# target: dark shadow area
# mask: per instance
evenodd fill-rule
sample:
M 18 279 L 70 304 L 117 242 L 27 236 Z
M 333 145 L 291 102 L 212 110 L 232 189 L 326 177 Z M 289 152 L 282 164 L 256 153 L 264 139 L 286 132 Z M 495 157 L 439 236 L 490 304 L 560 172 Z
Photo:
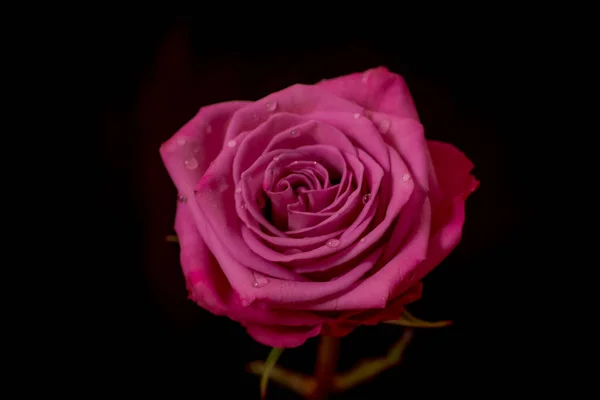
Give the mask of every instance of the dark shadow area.
M 474 172 L 482 186 L 467 202 L 467 219 L 463 240 L 449 258 L 425 279 L 423 299 L 411 306 L 412 313 L 425 319 L 453 319 L 455 325 L 441 330 L 418 330 L 402 365 L 387 372 L 372 382 L 336 398 L 374 399 L 436 394 L 489 397 L 488 393 L 507 390 L 520 380 L 520 371 L 505 377 L 498 366 L 506 364 L 518 340 L 514 331 L 507 337 L 501 320 L 520 300 L 516 287 L 506 296 L 507 286 L 515 284 L 507 269 L 526 268 L 524 240 L 529 230 L 526 177 L 517 172 L 524 169 L 523 133 L 514 122 L 529 92 L 525 83 L 527 72 L 518 62 L 518 51 L 502 43 L 471 36 L 451 32 L 399 39 L 404 35 L 342 35 L 332 38 L 291 39 L 281 44 L 267 33 L 255 32 L 233 37 L 211 33 L 200 15 L 187 18 L 157 13 L 140 21 L 122 20 L 108 21 L 107 33 L 96 38 L 89 70 L 97 71 L 90 88 L 97 93 L 98 134 L 103 172 L 100 178 L 101 226 L 108 248 L 98 259 L 100 280 L 108 285 L 101 301 L 101 314 L 88 334 L 102 337 L 89 357 L 106 366 L 102 376 L 103 387 L 124 393 L 149 394 L 165 391 L 169 398 L 223 399 L 228 398 L 258 398 L 258 379 L 243 372 L 246 362 L 266 357 L 269 349 L 254 342 L 237 323 L 209 314 L 187 299 L 187 292 L 179 265 L 177 245 L 163 239 L 172 232 L 176 192 L 159 157 L 158 147 L 203 106 L 224 100 L 254 100 L 295 83 L 308 83 L 382 65 L 404 76 L 412 92 L 428 138 L 451 142 L 466 153 L 476 166 Z M 362 358 L 382 355 L 401 334 L 399 326 L 362 327 L 342 341 L 341 369 L 347 369 Z M 317 343 L 313 340 L 300 349 L 283 352 L 282 365 L 310 373 Z M 291 399 L 295 396 L 272 385 L 269 399 Z M 518 370 L 527 368 L 524 359 Z

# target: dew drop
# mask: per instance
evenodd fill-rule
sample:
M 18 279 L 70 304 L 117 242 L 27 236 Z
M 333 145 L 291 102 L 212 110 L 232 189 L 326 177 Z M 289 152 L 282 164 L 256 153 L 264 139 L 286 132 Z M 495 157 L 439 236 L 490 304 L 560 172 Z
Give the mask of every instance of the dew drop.
M 275 111 L 277 107 L 277 102 L 275 101 L 271 101 L 273 102 L 268 102 L 266 105 L 267 110 L 270 112 L 271 112 Z
M 402 178 L 403 181 L 406 182 L 411 179 L 411 175 L 409 173 L 405 173 Z
M 197 158 L 192 157 L 184 161 L 184 165 L 186 169 L 191 170 L 193 170 L 197 168 L 198 167 L 198 163 L 196 159 Z
M 367 204 L 369 200 L 371 195 L 368 193 L 364 195 L 362 199 L 363 204 Z
M 368 82 L 371 74 L 371 70 L 364 72 L 361 79 L 362 83 L 365 84 Z
M 274 157 L 273 160 L 274 161 L 278 161 L 280 158 L 280 156 L 278 155 Z
M 243 210 L 247 209 L 246 208 L 246 204 L 247 203 L 243 202 L 240 204 L 240 208 Z
M 359 241 L 359 243 L 363 244 L 366 240 L 365 238 L 361 238 Z
M 297 130 L 292 130 L 290 133 L 291 136 L 294 137 L 298 137 L 300 134 L 301 133 Z
M 212 133 L 212 127 L 211 125 L 207 125 L 205 129 L 205 132 L 208 134 Z
M 354 119 L 359 119 L 361 115 L 360 113 L 354 113 L 353 116 Z
M 268 279 L 267 279 L 263 277 L 256 277 L 251 285 L 255 288 L 261 288 L 268 284 L 269 283 Z
M 382 120 L 379 124 L 379 129 L 382 134 L 384 134 L 388 132 L 391 124 L 389 120 L 385 119 L 387 120 Z
M 177 201 L 181 202 L 179 203 L 184 203 L 184 205 L 187 201 L 187 197 L 183 195 L 181 195 L 181 194 L 177 196 Z
M 241 187 L 239 187 L 235 189 L 235 193 L 236 193 L 238 194 L 242 192 L 242 191 Z
M 302 252 L 300 249 L 294 248 L 290 248 L 292 249 L 287 249 L 282 252 L 286 255 L 293 255 L 298 254 Z
M 327 246 L 334 248 L 339 246 L 340 245 L 340 241 L 337 239 L 329 239 L 327 242 Z
M 241 303 L 243 307 L 247 307 L 251 305 L 253 301 L 249 299 L 245 298 L 241 298 Z
M 236 146 L 237 144 L 236 140 L 231 139 L 233 140 L 228 141 L 227 146 L 230 148 L 232 148 Z
M 177 140 L 177 144 L 181 146 L 184 146 L 187 142 L 185 138 L 178 138 Z
M 314 165 L 317 165 L 317 162 L 315 161 L 314 160 L 312 164 Z
M 217 190 L 222 193 L 229 189 L 230 185 L 224 180 L 217 179 Z
M 298 163 L 298 161 L 294 161 L 290 164 L 293 165 L 297 165 Z
M 265 200 L 264 196 L 260 195 L 256 197 L 256 206 L 260 209 L 264 208 L 266 203 Z

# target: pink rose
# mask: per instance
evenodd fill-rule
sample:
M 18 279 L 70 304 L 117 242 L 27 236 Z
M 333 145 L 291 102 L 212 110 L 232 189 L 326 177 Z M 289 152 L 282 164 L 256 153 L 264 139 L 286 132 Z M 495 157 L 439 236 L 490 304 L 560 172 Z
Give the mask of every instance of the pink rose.
M 421 297 L 421 279 L 441 262 L 459 242 L 465 217 L 465 200 L 479 185 L 470 172 L 474 165 L 452 145 L 426 140 L 408 88 L 402 78 L 382 67 L 321 82 L 315 85 L 294 85 L 255 102 L 235 101 L 205 107 L 160 148 L 160 154 L 180 194 L 175 225 L 181 248 L 181 263 L 191 298 L 207 311 L 239 321 L 258 342 L 277 347 L 295 347 L 321 332 L 341 336 L 362 324 L 373 324 L 397 318 L 405 305 Z

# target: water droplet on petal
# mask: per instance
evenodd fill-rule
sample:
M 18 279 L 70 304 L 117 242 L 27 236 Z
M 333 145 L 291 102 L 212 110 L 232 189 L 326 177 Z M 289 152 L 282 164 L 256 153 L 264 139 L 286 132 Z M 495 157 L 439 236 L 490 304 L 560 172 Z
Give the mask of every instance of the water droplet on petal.
M 196 159 L 197 158 L 192 157 L 191 158 L 184 161 L 184 164 L 185 168 L 189 170 L 193 170 L 197 168 L 198 167 L 198 163 Z
M 391 124 L 389 120 L 385 119 L 387 120 L 382 120 L 379 124 L 379 129 L 382 134 L 384 134 L 388 132 Z
M 205 132 L 208 134 L 212 133 L 212 127 L 211 125 L 207 125 L 205 129 Z
M 317 165 L 317 162 L 315 161 L 314 160 L 312 164 L 314 165 Z
M 363 244 L 366 240 L 365 238 L 361 238 L 359 241 L 359 243 Z
M 236 146 L 237 144 L 236 140 L 231 139 L 233 140 L 228 141 L 227 146 L 230 148 L 232 148 Z
M 184 146 L 187 142 L 185 138 L 178 138 L 177 140 L 177 144 L 181 146 Z
M 359 119 L 361 115 L 360 113 L 354 113 L 353 117 L 355 118 L 353 119 Z
M 367 70 L 369 71 L 364 72 L 361 79 L 362 83 L 366 84 L 367 83 L 369 79 L 371 74 L 371 70 Z
M 368 193 L 364 195 L 362 199 L 363 204 L 367 204 L 369 200 L 371 195 Z
M 271 101 L 273 102 L 268 102 L 266 105 L 267 110 L 271 112 L 275 111 L 275 110 L 277 107 L 277 102 L 275 101 Z
M 263 277 L 258 277 L 253 281 L 252 286 L 255 288 L 259 288 L 263 287 L 269 283 L 268 279 L 267 279 Z
M 224 192 L 231 186 L 224 180 L 217 179 L 217 190 L 222 193 L 223 192 Z
M 411 175 L 409 173 L 405 173 L 402 178 L 403 181 L 406 182 L 411 179 Z
M 187 197 L 183 195 L 178 195 L 177 198 L 178 201 L 185 204 L 187 201 Z
M 241 303 L 243 307 L 247 307 L 251 305 L 253 301 L 251 299 L 243 298 L 241 299 Z
M 329 239 L 327 242 L 327 246 L 334 248 L 339 246 L 340 245 L 340 241 L 337 239 Z
M 239 193 L 238 194 L 242 192 L 242 191 L 241 187 L 239 187 L 235 189 L 235 193 Z
M 244 202 L 243 201 L 240 205 L 240 207 L 242 210 L 246 209 L 246 203 Z
M 274 157 L 273 160 L 274 161 L 278 161 L 280 158 L 280 156 L 278 155 Z
M 291 136 L 294 137 L 298 137 L 300 134 L 301 133 L 297 130 L 292 130 L 290 133 Z
M 287 249 L 282 252 L 286 255 L 293 255 L 298 254 L 302 252 L 300 249 L 294 248 L 290 248 L 292 249 Z
M 299 164 L 298 163 L 298 161 L 294 161 L 290 164 L 295 165 Z

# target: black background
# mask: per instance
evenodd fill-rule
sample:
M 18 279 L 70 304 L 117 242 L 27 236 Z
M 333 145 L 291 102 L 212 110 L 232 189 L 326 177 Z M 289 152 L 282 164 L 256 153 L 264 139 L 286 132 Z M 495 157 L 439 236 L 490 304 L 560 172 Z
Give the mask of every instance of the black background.
M 527 191 L 531 190 L 530 172 L 523 174 L 529 142 L 536 136 L 520 123 L 532 94 L 531 48 L 487 25 L 487 19 L 469 25 L 453 20 L 446 24 L 431 22 L 408 27 L 388 24 L 386 29 L 362 29 L 360 25 L 342 26 L 334 34 L 321 32 L 325 22 L 244 25 L 235 30 L 201 12 L 185 14 L 162 11 L 136 16 L 107 17 L 89 40 L 85 61 L 87 91 L 92 94 L 94 123 L 90 129 L 100 151 L 98 231 L 104 232 L 105 252 L 97 255 L 97 278 L 106 284 L 87 335 L 98 339 L 81 345 L 88 362 L 101 367 L 100 386 L 111 391 L 143 394 L 168 393 L 169 398 L 258 398 L 258 379 L 244 372 L 245 363 L 266 357 L 269 349 L 254 342 L 237 323 L 209 314 L 189 301 L 178 262 L 178 246 L 163 240 L 172 230 L 176 192 L 159 158 L 158 146 L 192 117 L 201 106 L 232 99 L 253 100 L 295 83 L 309 83 L 382 65 L 405 77 L 429 138 L 453 143 L 473 161 L 481 187 L 469 198 L 463 241 L 447 260 L 425 279 L 424 298 L 412 306 L 413 313 L 427 320 L 453 319 L 453 326 L 439 330 L 418 330 L 402 364 L 359 388 L 331 398 L 390 398 L 442 395 L 487 397 L 500 392 L 510 392 L 529 376 L 532 354 L 527 350 L 529 335 L 520 318 L 523 305 L 518 275 L 530 265 L 527 239 L 534 224 Z M 347 369 L 362 358 L 382 355 L 401 333 L 399 326 L 362 327 L 342 340 L 341 369 Z M 284 352 L 280 362 L 284 366 L 310 373 L 315 358 L 316 340 L 311 340 L 303 347 Z M 270 385 L 270 398 L 295 398 L 291 393 Z

